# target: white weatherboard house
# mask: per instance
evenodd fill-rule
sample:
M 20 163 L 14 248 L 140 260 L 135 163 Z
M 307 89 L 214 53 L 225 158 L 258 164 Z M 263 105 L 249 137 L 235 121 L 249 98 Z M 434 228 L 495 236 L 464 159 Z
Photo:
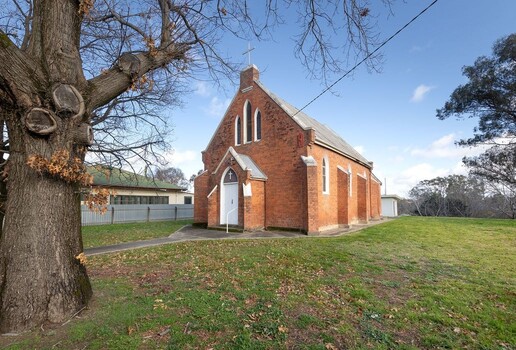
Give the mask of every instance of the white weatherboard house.
M 397 217 L 398 215 L 398 201 L 402 199 L 402 198 L 396 195 L 392 194 L 393 195 L 386 195 L 388 194 L 380 196 L 382 197 L 381 198 L 382 216 L 387 217 Z

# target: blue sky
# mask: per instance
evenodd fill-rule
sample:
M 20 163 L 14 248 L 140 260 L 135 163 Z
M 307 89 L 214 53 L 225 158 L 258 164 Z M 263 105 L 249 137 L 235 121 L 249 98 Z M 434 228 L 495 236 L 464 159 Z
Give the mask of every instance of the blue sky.
M 418 181 L 451 174 L 466 174 L 460 162 L 464 155 L 478 154 L 481 150 L 455 147 L 454 141 L 471 136 L 477 119 L 439 121 L 435 116 L 435 110 L 442 107 L 451 93 L 457 86 L 466 82 L 460 69 L 465 65 L 471 65 L 478 56 L 491 54 L 494 40 L 516 31 L 516 0 L 440 0 L 414 23 L 391 41 L 382 50 L 384 60 L 381 73 L 370 73 L 362 66 L 350 77 L 344 79 L 332 89 L 336 94 L 326 93 L 304 111 L 333 129 L 374 164 L 374 172 L 384 183 L 382 190 L 404 196 Z M 223 92 L 210 82 L 196 82 L 196 91 L 184 97 L 184 108 L 167 111 L 175 127 L 173 150 L 167 157 L 171 165 L 181 168 L 187 177 L 202 169 L 201 152 L 207 145 L 237 88 L 231 86 Z M 294 28 L 287 25 L 275 32 L 273 42 L 253 42 L 252 62 L 260 69 L 260 80 L 272 91 L 300 109 L 325 88 L 319 81 L 308 79 L 306 70 L 294 57 L 292 36 Z M 432 0 L 398 0 L 392 8 L 393 15 L 384 10 L 377 14 L 381 39 L 387 38 L 428 5 Z M 247 64 L 247 56 L 242 55 L 248 43 L 241 40 L 233 40 L 226 50 L 236 60 L 241 59 L 243 69 Z

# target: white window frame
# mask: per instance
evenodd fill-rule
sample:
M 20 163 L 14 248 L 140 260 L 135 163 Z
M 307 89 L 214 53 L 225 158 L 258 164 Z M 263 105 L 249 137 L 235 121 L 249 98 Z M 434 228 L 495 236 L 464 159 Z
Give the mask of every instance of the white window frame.
M 324 156 L 322 160 L 322 182 L 323 180 L 322 193 L 325 194 L 329 194 L 330 192 L 330 179 L 329 181 L 330 176 L 329 165 L 329 161 L 327 156 Z

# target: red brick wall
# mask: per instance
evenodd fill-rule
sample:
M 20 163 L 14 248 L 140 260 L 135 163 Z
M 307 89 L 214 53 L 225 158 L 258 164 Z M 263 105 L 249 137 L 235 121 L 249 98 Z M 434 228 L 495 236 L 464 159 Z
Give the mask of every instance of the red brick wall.
M 207 199 L 208 199 L 208 209 L 207 213 L 208 217 L 207 223 L 209 227 L 216 226 L 219 224 L 219 200 L 220 186 L 218 186 L 211 194 Z
M 208 175 L 206 171 L 204 173 L 196 177 L 194 181 L 194 186 L 195 190 L 194 195 L 194 223 L 199 224 L 207 224 L 208 220 L 208 201 L 207 196 L 209 192 L 208 185 Z
M 265 181 L 248 181 L 251 185 L 252 197 L 244 197 L 244 230 L 253 230 L 260 229 L 264 228 L 265 216 Z
M 301 208 L 305 197 L 303 179 L 306 173 L 306 167 L 300 157 L 306 153 L 306 145 L 309 141 L 308 132 L 304 131 L 273 101 L 255 84 L 250 91 L 243 93 L 237 93 L 225 116 L 207 148 L 204 156 L 205 168 L 211 173 L 217 167 L 228 148 L 233 147 L 237 153 L 250 155 L 269 179 L 264 186 L 264 195 L 267 200 L 265 210 L 267 214 L 263 226 L 270 227 L 284 227 L 305 229 L 305 214 Z M 242 119 L 242 127 L 244 128 L 243 110 L 246 99 L 252 103 L 253 121 L 256 108 L 260 109 L 262 117 L 262 140 L 240 145 L 235 145 L 235 119 L 238 114 Z M 220 183 L 221 170 L 216 176 L 210 175 L 208 189 Z
M 345 172 L 339 169 L 338 168 L 337 174 L 338 178 L 337 179 L 337 184 L 338 196 L 337 200 L 338 222 L 339 225 L 348 225 L 349 223 L 349 175 Z
M 364 172 L 369 179 L 371 174 L 370 169 L 344 156 L 327 149 L 319 145 L 314 145 L 311 149 L 311 153 L 318 164 L 317 168 L 318 172 L 317 176 L 319 215 L 319 227 L 324 229 L 335 227 L 340 224 L 338 211 L 339 195 L 342 191 L 339 185 L 339 171 L 338 166 L 347 171 L 350 167 L 352 180 L 351 187 L 351 197 L 348 198 L 347 213 L 347 220 L 346 224 L 353 224 L 368 218 L 369 206 L 368 195 L 369 191 L 365 183 L 358 187 L 357 178 L 357 173 L 364 174 Z M 322 190 L 322 161 L 325 156 L 329 164 L 329 194 L 324 194 Z M 359 202 L 362 204 L 362 218 L 359 217 Z M 364 196 L 364 201 L 359 201 L 359 196 Z M 348 194 L 350 189 L 347 189 Z
M 367 180 L 358 174 L 356 177 L 357 183 L 357 207 L 358 211 L 357 215 L 360 222 L 364 222 L 368 221 L 368 214 L 367 197 L 368 199 L 367 192 Z
M 305 227 L 305 231 L 309 234 L 316 234 L 319 230 L 319 215 L 318 198 L 319 188 L 317 178 L 318 180 L 318 167 L 314 166 L 308 166 L 306 169 L 306 195 L 305 199 L 307 214 L 307 222 Z
M 371 184 L 370 188 L 371 204 L 371 218 L 374 219 L 380 219 L 381 215 L 381 187 L 380 183 L 376 182 L 375 180 L 371 180 L 370 182 Z

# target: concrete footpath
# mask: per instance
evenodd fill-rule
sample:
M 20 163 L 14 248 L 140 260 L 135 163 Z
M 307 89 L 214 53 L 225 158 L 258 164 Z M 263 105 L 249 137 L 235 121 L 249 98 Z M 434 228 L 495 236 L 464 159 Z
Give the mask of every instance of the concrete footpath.
M 232 232 L 226 233 L 225 231 L 211 230 L 194 227 L 190 225 L 185 226 L 167 237 L 147 240 L 130 242 L 113 245 L 84 249 L 84 253 L 88 256 L 111 253 L 134 249 L 142 248 L 187 241 L 210 240 L 235 239 L 254 239 L 289 238 L 327 237 L 335 237 L 361 230 L 365 228 L 384 223 L 392 219 L 381 219 L 383 220 L 374 221 L 367 224 L 358 225 L 354 225 L 349 228 L 341 228 L 324 232 L 316 236 L 310 236 L 298 232 L 282 231 L 258 231 L 238 233 L 239 232 Z

